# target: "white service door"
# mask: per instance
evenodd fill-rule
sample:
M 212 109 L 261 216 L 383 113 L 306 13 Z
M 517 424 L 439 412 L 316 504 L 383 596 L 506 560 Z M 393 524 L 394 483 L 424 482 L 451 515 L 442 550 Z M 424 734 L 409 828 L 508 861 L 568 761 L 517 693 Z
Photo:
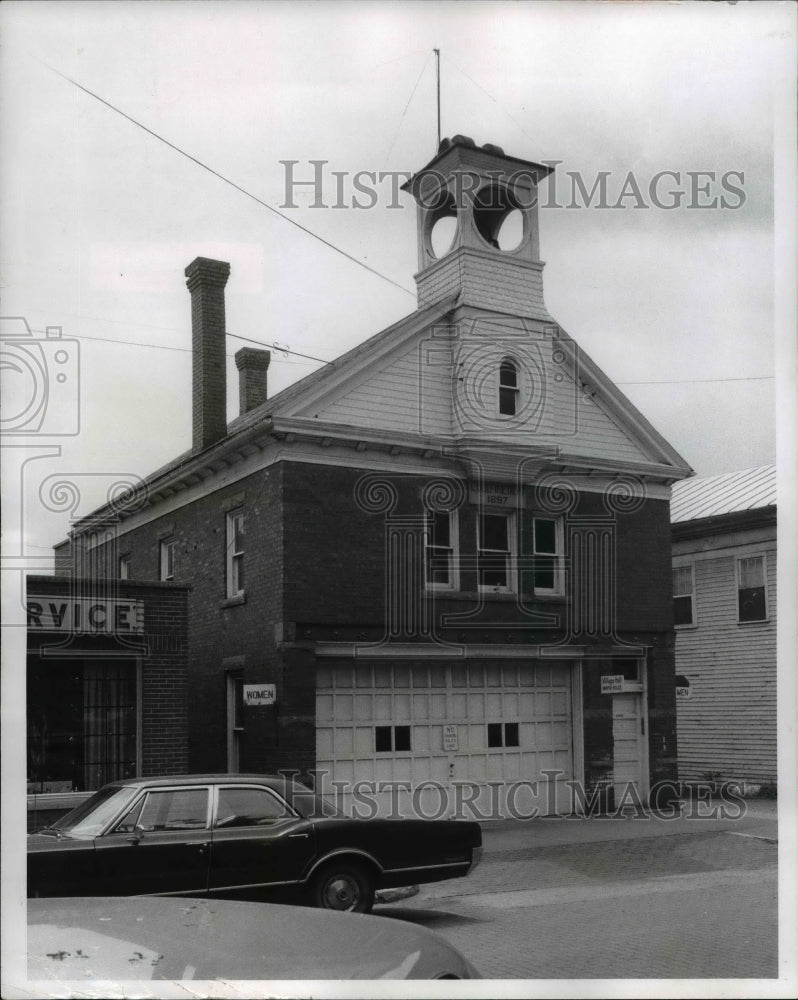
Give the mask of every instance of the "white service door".
M 639 693 L 626 693 L 612 695 L 613 727 L 613 782 L 615 807 L 617 808 L 625 802 L 632 806 L 638 798 L 645 805 L 648 790 L 645 769 L 644 742 L 645 738 L 644 731 L 645 726 L 642 713 L 643 695 Z
M 362 800 L 376 801 L 379 815 L 472 816 L 471 802 L 484 816 L 551 812 L 553 801 L 565 809 L 564 780 L 573 777 L 573 748 L 570 663 L 545 664 L 512 660 L 486 663 L 344 663 L 317 668 L 316 765 L 329 789 L 334 781 L 346 788 L 341 804 L 365 814 L 366 806 L 357 799 L 358 783 Z M 560 773 L 548 784 L 543 771 Z

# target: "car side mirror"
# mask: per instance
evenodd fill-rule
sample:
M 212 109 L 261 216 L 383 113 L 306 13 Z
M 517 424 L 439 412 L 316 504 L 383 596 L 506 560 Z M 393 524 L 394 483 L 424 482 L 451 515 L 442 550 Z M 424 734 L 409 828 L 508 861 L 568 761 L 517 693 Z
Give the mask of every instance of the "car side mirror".
M 128 838 L 131 843 L 138 844 L 143 838 L 145 832 L 143 827 L 137 824 L 134 828 L 132 835 Z

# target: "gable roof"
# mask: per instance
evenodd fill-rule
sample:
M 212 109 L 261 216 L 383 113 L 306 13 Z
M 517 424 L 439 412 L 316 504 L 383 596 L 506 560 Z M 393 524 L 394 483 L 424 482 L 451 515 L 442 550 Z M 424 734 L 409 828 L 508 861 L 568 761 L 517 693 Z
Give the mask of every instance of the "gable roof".
M 694 478 L 675 483 L 672 488 L 671 511 L 671 522 L 676 523 L 775 506 L 777 501 L 776 480 L 776 466 L 770 465 L 756 468 L 706 477 Z

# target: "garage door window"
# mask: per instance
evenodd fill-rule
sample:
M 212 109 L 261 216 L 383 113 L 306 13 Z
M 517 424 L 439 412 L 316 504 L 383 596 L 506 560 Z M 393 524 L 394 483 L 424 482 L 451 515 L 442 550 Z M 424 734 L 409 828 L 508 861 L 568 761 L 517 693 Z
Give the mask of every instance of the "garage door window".
M 505 747 L 519 747 L 519 730 L 518 723 L 488 723 L 487 727 L 488 733 L 488 742 L 487 744 L 489 748 Z
M 411 751 L 410 726 L 376 726 L 375 731 L 375 752 Z

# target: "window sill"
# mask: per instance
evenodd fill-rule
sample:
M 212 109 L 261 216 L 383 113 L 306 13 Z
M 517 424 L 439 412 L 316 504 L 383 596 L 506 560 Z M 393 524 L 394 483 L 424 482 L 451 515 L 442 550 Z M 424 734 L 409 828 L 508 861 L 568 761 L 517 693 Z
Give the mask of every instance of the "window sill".
M 740 621 L 738 620 L 736 624 L 743 627 L 747 626 L 764 625 L 770 624 L 771 620 L 768 618 L 764 619 L 747 621 Z
M 491 602 L 521 602 L 525 604 L 534 603 L 568 603 L 568 598 L 561 594 L 534 594 L 528 593 L 483 591 L 475 592 L 459 591 L 425 590 L 426 595 L 436 595 L 451 600 L 466 602 L 476 602 L 481 600 Z
M 225 598 L 222 603 L 222 607 L 225 608 L 246 604 L 246 593 L 243 592 L 234 596 Z
M 691 623 L 686 623 L 673 626 L 676 631 L 685 631 L 694 630 L 698 628 L 698 623 L 695 622 Z

